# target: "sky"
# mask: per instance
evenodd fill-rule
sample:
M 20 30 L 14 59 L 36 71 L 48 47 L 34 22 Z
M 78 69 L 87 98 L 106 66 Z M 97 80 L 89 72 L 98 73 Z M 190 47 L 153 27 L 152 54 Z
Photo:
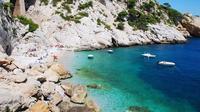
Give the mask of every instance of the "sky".
M 161 2 L 161 4 L 166 2 L 171 4 L 172 7 L 183 13 L 187 13 L 188 12 L 194 15 L 200 15 L 200 0 L 157 0 L 160 4 Z

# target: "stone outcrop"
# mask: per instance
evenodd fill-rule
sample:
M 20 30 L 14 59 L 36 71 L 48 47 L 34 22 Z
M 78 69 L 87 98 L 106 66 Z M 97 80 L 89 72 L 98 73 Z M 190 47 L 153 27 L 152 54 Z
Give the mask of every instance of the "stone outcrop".
M 15 6 L 14 7 L 13 16 L 20 16 L 25 15 L 25 1 L 23 0 L 16 0 L 15 5 L 14 3 Z
M 1 15 L 0 20 L 0 51 L 3 52 L 4 52 L 10 55 L 12 50 L 12 44 L 11 46 L 12 40 L 16 35 L 15 35 L 16 33 L 15 26 L 13 21 L 9 14 L 9 12 L 5 10 L 1 7 L 0 8 L 0 17 Z
M 182 22 L 183 27 L 185 27 L 189 33 L 193 36 L 200 36 L 200 17 L 193 17 L 189 14 L 185 14 L 183 19 Z
M 46 102 L 39 101 L 37 102 L 33 105 L 32 106 L 29 110 L 29 112 L 49 112 L 50 111 L 48 105 L 49 104 L 44 103 Z
M 85 87 L 81 85 L 77 85 L 73 87 L 72 92 L 71 101 L 75 103 L 82 104 L 80 103 L 85 103 L 87 92 L 86 87 Z

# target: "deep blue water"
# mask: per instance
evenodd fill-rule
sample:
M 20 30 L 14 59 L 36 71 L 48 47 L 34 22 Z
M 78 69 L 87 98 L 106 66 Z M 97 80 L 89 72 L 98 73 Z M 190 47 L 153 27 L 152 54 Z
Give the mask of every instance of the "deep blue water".
M 72 55 L 73 59 L 69 62 L 69 60 L 66 65 L 71 67 L 71 70 L 74 74 L 74 78 L 71 80 L 77 83 L 88 84 L 92 84 L 94 83 L 102 85 L 103 89 L 97 90 L 89 89 L 90 95 L 100 106 L 103 112 L 125 112 L 129 106 L 138 106 L 147 108 L 153 112 L 200 112 L 200 38 L 191 38 L 186 44 L 166 45 L 157 45 L 137 46 L 125 48 L 115 48 L 113 54 L 108 54 L 106 50 L 90 51 L 78 52 Z M 164 67 L 157 64 L 157 62 L 163 60 L 172 61 L 176 63 L 176 67 Z M 141 56 L 141 53 L 149 52 L 157 55 L 156 59 L 148 59 Z M 88 54 L 94 54 L 94 59 L 90 60 L 86 58 Z

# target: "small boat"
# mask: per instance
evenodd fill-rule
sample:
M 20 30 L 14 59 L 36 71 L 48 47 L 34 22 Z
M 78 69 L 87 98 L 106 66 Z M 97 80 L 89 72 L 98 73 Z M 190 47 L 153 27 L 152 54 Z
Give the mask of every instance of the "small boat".
M 142 55 L 142 56 L 150 58 L 155 58 L 157 56 L 149 53 L 145 53 L 143 54 Z
M 88 59 L 93 59 L 94 57 L 94 55 L 90 54 L 88 55 Z
M 170 66 L 174 66 L 177 65 L 173 62 L 163 61 L 159 61 L 158 63 L 159 65 Z
M 108 53 L 113 53 L 113 50 L 109 49 L 111 50 L 107 50 Z

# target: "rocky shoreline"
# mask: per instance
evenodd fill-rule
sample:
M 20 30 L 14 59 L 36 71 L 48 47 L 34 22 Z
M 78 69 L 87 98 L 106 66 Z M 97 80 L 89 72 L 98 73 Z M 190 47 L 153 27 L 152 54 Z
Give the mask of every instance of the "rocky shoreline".
M 65 70 L 64 65 L 58 63 L 55 58 L 51 62 L 47 60 L 47 63 L 36 63 L 32 65 L 25 66 L 24 67 L 22 63 L 18 63 L 12 56 L 1 56 L 0 65 L 1 65 L 0 86 L 0 111 L 6 112 L 10 111 L 41 112 L 85 112 L 85 111 L 90 112 L 99 112 L 99 108 L 95 102 L 87 98 L 87 87 L 80 85 L 75 85 L 70 83 L 60 84 L 61 80 L 66 80 L 72 76 L 69 72 Z

